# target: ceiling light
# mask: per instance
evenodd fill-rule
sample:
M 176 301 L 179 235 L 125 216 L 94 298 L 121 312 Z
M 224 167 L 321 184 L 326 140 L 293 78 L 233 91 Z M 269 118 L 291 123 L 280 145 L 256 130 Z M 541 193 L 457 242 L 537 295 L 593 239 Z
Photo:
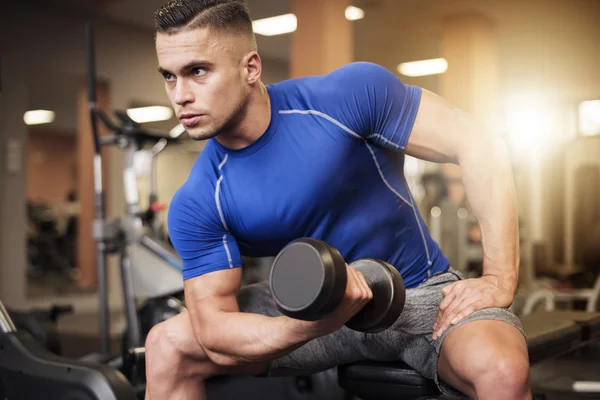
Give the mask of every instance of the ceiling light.
M 363 19 L 365 14 L 363 9 L 356 7 L 352 6 L 348 6 L 345 11 L 345 16 L 347 20 L 351 21 Z
M 272 36 L 294 32 L 297 28 L 297 19 L 295 15 L 290 13 L 278 16 L 256 20 L 252 22 L 254 32 L 261 35 L 268 36 Z
M 32 110 L 25 112 L 24 117 L 23 117 L 25 124 L 30 125 L 34 125 L 45 124 L 53 122 L 55 118 L 55 112 L 48 110 Z
M 169 120 L 173 115 L 173 111 L 171 108 L 163 106 L 151 106 L 147 107 L 133 108 L 127 110 L 127 115 L 133 120 L 138 123 L 142 123 L 158 121 L 162 121 Z
M 185 129 L 182 124 L 178 124 L 170 131 L 170 135 L 172 138 L 176 138 L 182 135 L 185 131 Z
M 434 59 L 418 61 L 403 63 L 398 66 L 398 72 L 403 75 L 413 77 L 438 74 L 441 74 L 447 71 L 448 65 L 447 61 L 443 58 L 437 58 L 439 59 Z

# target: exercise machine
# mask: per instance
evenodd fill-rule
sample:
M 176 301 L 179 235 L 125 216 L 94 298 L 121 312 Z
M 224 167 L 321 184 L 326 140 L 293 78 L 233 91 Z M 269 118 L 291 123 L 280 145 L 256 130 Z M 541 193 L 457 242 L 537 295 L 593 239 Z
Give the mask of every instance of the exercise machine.
M 553 268 L 559 276 L 532 292 L 528 298 L 524 308 L 524 313 L 529 313 L 541 306 L 548 310 L 569 307 L 580 302 L 588 312 L 600 311 L 600 230 L 600 136 L 593 136 L 575 140 L 565 146 L 564 173 L 564 185 L 565 189 L 564 206 L 564 264 Z
M 89 110 L 94 143 L 94 163 L 95 219 L 93 225 L 93 236 L 97 244 L 97 258 L 100 323 L 100 350 L 102 354 L 109 354 L 109 312 L 106 273 L 106 257 L 110 254 L 118 254 L 126 321 L 126 329 L 123 341 L 124 350 L 144 345 L 144 332 L 142 331 L 137 302 L 150 300 L 152 309 L 145 308 L 153 324 L 183 311 L 183 283 L 180 259 L 174 253 L 150 236 L 144 226 L 142 218 L 143 214 L 139 205 L 139 196 L 135 170 L 135 162 L 148 143 L 154 146 L 154 155 L 158 154 L 167 141 L 175 140 L 166 135 L 160 136 L 144 129 L 124 112 L 117 111 L 113 113 L 119 123 L 114 122 L 98 108 L 96 102 L 94 45 L 92 27 L 88 24 L 86 28 Z M 123 178 L 127 207 L 127 215 L 108 219 L 106 215 L 105 195 L 102 182 L 102 154 L 101 150 L 103 146 L 116 146 L 126 151 L 126 157 Z M 100 135 L 99 129 L 99 121 L 113 134 Z M 151 197 L 150 207 L 155 203 L 156 193 L 153 185 Z
M 118 370 L 107 365 L 66 359 L 52 353 L 44 347 L 28 333 L 18 330 L 1 301 L 0 303 L 0 398 L 8 400 L 16 399 L 79 400 L 133 400 L 137 398 L 134 388 Z

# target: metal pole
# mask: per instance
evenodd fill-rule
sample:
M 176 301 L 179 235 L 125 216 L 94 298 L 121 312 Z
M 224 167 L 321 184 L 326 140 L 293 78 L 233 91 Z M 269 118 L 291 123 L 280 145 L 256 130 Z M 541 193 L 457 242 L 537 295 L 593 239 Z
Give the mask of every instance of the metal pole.
M 88 105 L 90 113 L 91 124 L 94 141 L 95 154 L 94 157 L 94 179 L 95 201 L 95 217 L 97 221 L 104 221 L 105 217 L 105 202 L 102 181 L 102 166 L 101 149 L 98 129 L 97 124 L 96 99 L 95 72 L 95 61 L 93 32 L 91 24 L 87 23 L 85 28 L 87 64 L 88 74 Z M 98 281 L 100 340 L 100 352 L 106 355 L 110 353 L 109 340 L 109 314 L 108 293 L 106 273 L 106 262 L 105 245 L 102 240 L 97 240 L 96 244 L 97 250 L 97 277 Z
M 16 332 L 16 328 L 13 322 L 4 306 L 2 302 L 0 300 L 0 328 L 3 333 L 9 333 Z
M 129 252 L 129 247 L 125 246 L 122 251 L 121 256 L 121 279 L 123 288 L 124 300 L 124 305 L 126 314 L 127 326 L 127 348 L 137 347 L 142 346 L 140 333 L 140 324 L 137 313 L 131 271 L 131 262 Z

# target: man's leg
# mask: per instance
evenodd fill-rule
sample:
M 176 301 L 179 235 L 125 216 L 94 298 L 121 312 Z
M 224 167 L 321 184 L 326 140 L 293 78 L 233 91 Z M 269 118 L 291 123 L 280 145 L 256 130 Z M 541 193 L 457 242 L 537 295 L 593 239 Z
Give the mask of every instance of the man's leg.
M 514 400 L 521 399 L 531 399 L 530 386 L 529 363 L 526 341 L 522 333 L 514 326 L 503 321 L 493 320 L 475 320 L 456 327 L 449 332 L 443 340 L 438 361 L 438 373 L 441 380 L 460 390 L 469 396 L 476 399 Z
M 204 400 L 206 397 L 204 381 L 211 376 L 228 374 L 243 375 L 257 375 L 267 371 L 267 364 L 258 364 L 235 367 L 226 367 L 215 364 L 207 356 L 197 341 L 192 329 L 188 313 L 184 312 L 152 327 L 145 344 L 146 350 L 146 376 L 147 380 L 146 395 L 146 400 L 162 399 L 179 400 Z

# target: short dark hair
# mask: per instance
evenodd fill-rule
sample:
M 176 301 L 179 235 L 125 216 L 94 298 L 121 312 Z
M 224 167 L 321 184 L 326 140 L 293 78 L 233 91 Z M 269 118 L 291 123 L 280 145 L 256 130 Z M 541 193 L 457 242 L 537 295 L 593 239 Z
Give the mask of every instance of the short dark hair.
M 157 33 L 161 33 L 172 34 L 184 30 L 208 27 L 218 30 L 232 30 L 251 35 L 254 39 L 252 24 L 248 8 L 243 0 L 173 0 L 156 11 L 155 16 L 155 26 Z

